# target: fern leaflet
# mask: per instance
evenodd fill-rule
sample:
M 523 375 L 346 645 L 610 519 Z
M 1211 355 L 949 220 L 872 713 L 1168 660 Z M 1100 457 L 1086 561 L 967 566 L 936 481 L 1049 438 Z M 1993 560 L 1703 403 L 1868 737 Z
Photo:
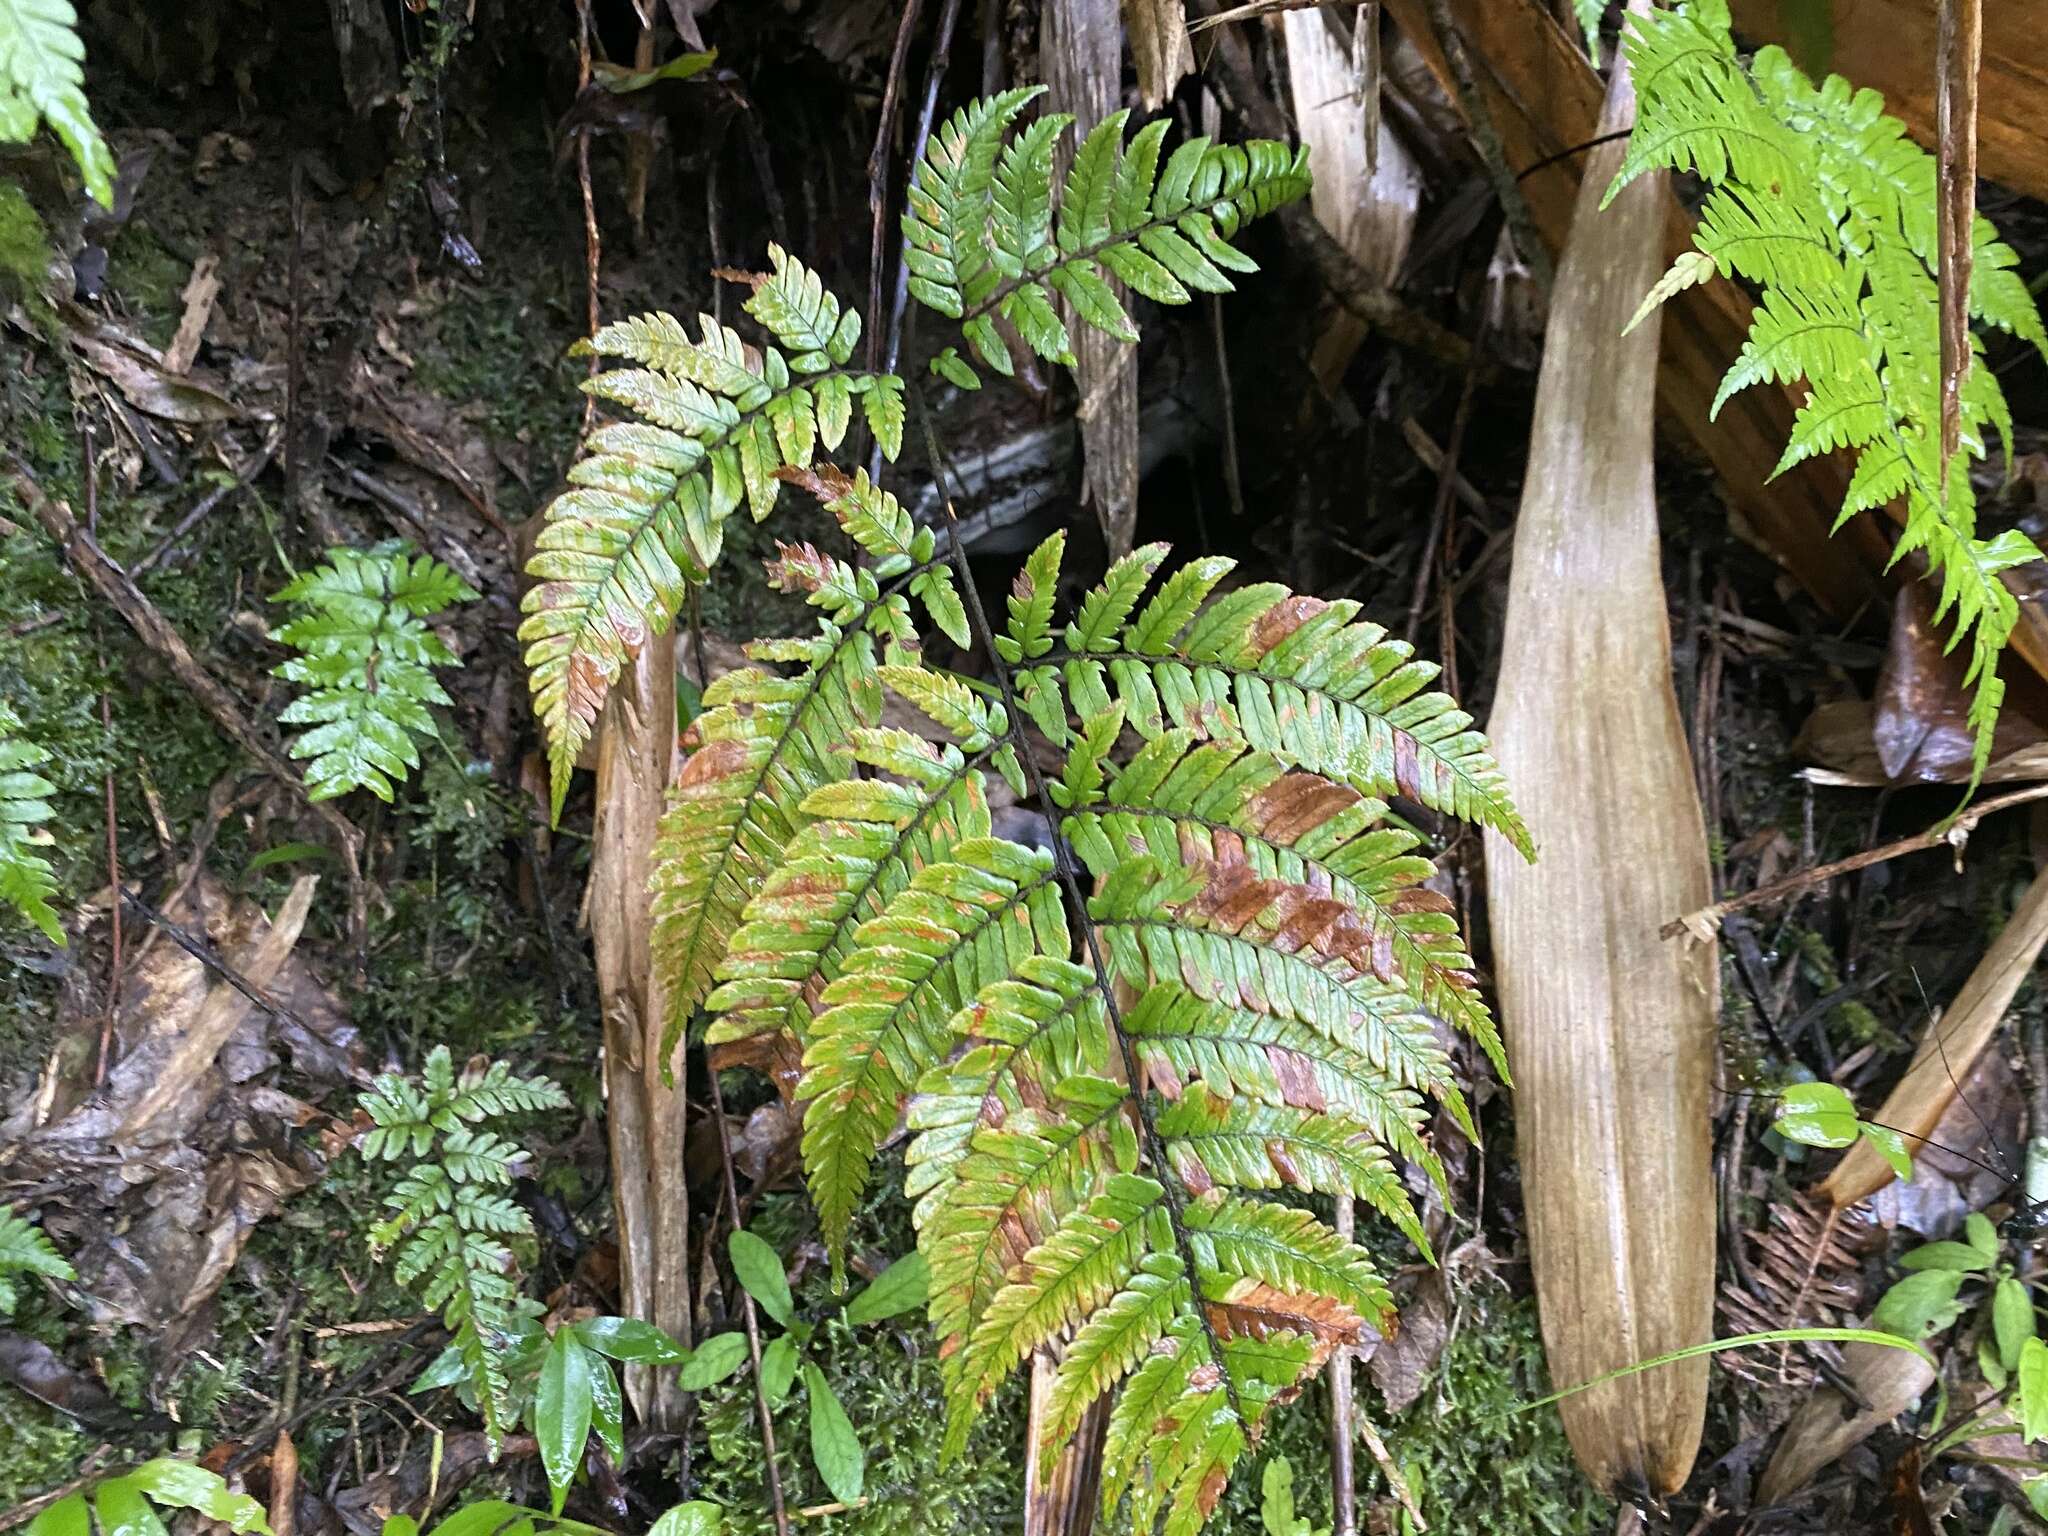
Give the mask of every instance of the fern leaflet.
M 15 1276 L 24 1274 L 69 1280 L 76 1280 L 75 1270 L 56 1249 L 42 1230 L 8 1207 L 0 1206 L 0 1317 L 10 1316 L 18 1300 Z
M 87 193 L 104 208 L 112 207 L 115 166 L 111 153 L 90 115 L 84 92 L 83 69 L 84 48 L 77 34 L 77 18 L 71 0 L 0 0 L 0 142 L 28 142 L 40 121 L 47 122 L 72 155 L 83 176 Z
M 460 664 L 457 657 L 423 619 L 478 594 L 437 560 L 379 549 L 363 552 L 339 547 L 329 552 L 328 563 L 302 574 L 280 591 L 274 600 L 299 605 L 300 612 L 270 636 L 296 652 L 272 673 L 308 689 L 279 716 L 284 723 L 313 726 L 291 744 L 291 756 L 310 760 L 305 774 L 311 799 L 329 800 L 361 787 L 391 802 L 395 784 L 420 765 L 417 742 L 438 737 L 429 706 L 452 702 L 434 675 L 434 667 Z
M 55 944 L 67 943 L 61 923 L 49 900 L 58 890 L 53 866 L 35 849 L 39 826 L 54 814 L 48 799 L 57 787 L 35 770 L 50 758 L 49 750 L 16 736 L 21 723 L 11 708 L 0 704 L 0 900 L 31 921 Z

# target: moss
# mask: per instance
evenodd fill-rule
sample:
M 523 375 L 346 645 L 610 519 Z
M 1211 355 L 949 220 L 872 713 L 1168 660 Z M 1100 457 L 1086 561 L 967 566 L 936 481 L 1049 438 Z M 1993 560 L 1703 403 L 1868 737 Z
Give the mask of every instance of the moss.
M 25 305 L 40 321 L 49 311 L 41 293 L 53 254 L 43 222 L 21 188 L 12 181 L 0 177 L 0 296 Z

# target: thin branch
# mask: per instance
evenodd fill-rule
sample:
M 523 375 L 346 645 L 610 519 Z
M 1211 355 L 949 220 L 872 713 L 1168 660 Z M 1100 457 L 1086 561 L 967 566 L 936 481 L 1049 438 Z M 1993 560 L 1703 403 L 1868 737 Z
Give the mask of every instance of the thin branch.
M 1501 138 L 1480 88 L 1461 33 L 1450 11 L 1449 0 L 1425 0 L 1431 23 L 1451 71 L 1457 102 L 1499 201 L 1516 246 L 1542 293 L 1550 293 L 1554 273 L 1549 254 L 1516 178 L 1508 164 Z
M 743 1319 L 751 1361 L 758 1421 L 762 1438 L 764 1466 L 778 1536 L 788 1536 L 789 1527 L 777 1462 L 777 1450 L 772 1417 L 762 1377 L 760 1335 L 756 1308 L 751 1293 L 740 1285 Z M 723 1185 L 732 1232 L 741 1231 L 741 1213 L 737 1194 L 733 1159 L 718 1070 L 706 1056 L 706 1066 L 721 1158 Z M 698 642 L 701 668 L 701 638 Z
M 594 337 L 600 327 L 600 279 L 601 241 L 596 216 L 590 168 L 590 133 L 586 127 L 578 130 L 577 169 L 584 219 L 586 251 L 587 333 Z M 578 28 L 578 95 L 590 88 L 592 76 L 592 56 L 590 0 L 577 0 Z M 582 431 L 587 435 L 595 420 L 596 396 L 585 394 Z M 599 370 L 599 359 L 594 350 L 588 358 L 588 377 L 595 379 Z
M 881 349 L 880 317 L 884 268 L 884 235 L 888 201 L 887 188 L 890 142 L 894 136 L 901 103 L 901 85 L 911 38 L 922 7 L 922 0 L 905 0 L 886 76 L 876 135 L 867 163 L 868 197 L 871 215 L 871 237 L 868 299 L 865 315 L 867 371 L 874 372 L 880 367 Z M 934 68 L 944 55 L 935 49 Z
M 1969 836 L 1979 822 L 1997 812 L 2048 797 L 2048 784 L 2034 786 L 1976 805 L 1924 831 L 1871 850 L 1792 874 L 1745 894 L 1702 907 L 1663 924 L 1659 936 L 1669 940 L 1688 930 L 1703 938 L 1711 937 L 1727 914 L 1795 894 L 1829 879 L 1904 855 L 1950 844 L 1959 858 Z

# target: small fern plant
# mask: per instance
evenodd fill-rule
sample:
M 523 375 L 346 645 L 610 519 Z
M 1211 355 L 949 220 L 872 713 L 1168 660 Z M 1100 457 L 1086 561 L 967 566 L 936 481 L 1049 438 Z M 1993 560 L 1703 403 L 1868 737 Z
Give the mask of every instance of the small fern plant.
M 0 900 L 34 923 L 54 944 L 66 944 L 62 925 L 49 900 L 58 890 L 53 866 L 38 850 L 39 828 L 54 815 L 48 797 L 56 792 L 55 785 L 35 770 L 51 756 L 47 749 L 19 737 L 20 721 L 11 708 L 0 704 Z
M 460 662 L 424 619 L 479 595 L 444 565 L 425 555 L 409 556 L 393 546 L 362 551 L 334 548 L 325 563 L 296 577 L 273 600 L 296 605 L 298 611 L 270 637 L 295 652 L 272 673 L 307 690 L 280 715 L 281 722 L 313 727 L 292 741 L 291 756 L 308 760 L 305 779 L 311 799 L 326 801 L 362 787 L 389 803 L 395 786 L 420 764 L 418 742 L 439 739 L 430 707 L 451 703 L 433 670 Z
M 65 1280 L 76 1280 L 76 1273 L 40 1228 L 9 1208 L 0 1205 L 0 1319 L 10 1317 L 19 1299 L 17 1276 L 32 1275 Z
M 654 953 L 671 999 L 670 1046 L 702 1009 L 712 1043 L 782 1034 L 801 1052 L 804 1170 L 836 1271 L 883 1141 L 908 1114 L 907 1177 L 949 1404 L 950 1453 L 1007 1374 L 1040 1351 L 1057 1365 L 1031 1453 L 1051 1458 L 1096 1401 L 1114 1394 L 1101 1475 L 1106 1508 L 1129 1496 L 1135 1529 L 1197 1530 L 1265 1422 L 1336 1349 L 1392 1325 L 1392 1297 L 1368 1253 L 1284 1193 L 1362 1199 L 1423 1246 L 1395 1156 L 1443 1180 L 1426 1132 L 1433 1104 L 1472 1128 L 1439 1019 L 1501 1061 L 1501 1044 L 1449 906 L 1391 796 L 1489 828 L 1526 853 L 1531 844 L 1485 741 L 1410 648 L 1342 603 L 1231 580 L 1232 561 L 1201 557 L 1167 574 L 1163 544 L 1121 558 L 1067 616 L 1057 612 L 1065 535 L 1046 540 L 1015 575 L 1001 631 L 989 624 L 954 543 L 942 549 L 881 483 L 833 468 L 800 433 L 776 475 L 817 495 L 860 554 L 857 565 L 807 545 L 782 545 L 767 574 L 820 611 L 813 633 L 750 645 L 751 662 L 707 687 L 656 847 Z M 981 367 L 1010 371 L 1012 336 L 1043 358 L 1067 361 L 1073 323 L 1133 335 L 1110 278 L 1155 301 L 1178 302 L 1250 264 L 1228 241 L 1245 221 L 1307 191 L 1306 162 L 1286 145 L 1188 143 L 1164 158 L 1159 124 L 1124 140 L 1121 113 L 1086 136 L 1057 195 L 1049 169 L 1062 118 L 1019 124 L 1032 90 L 969 104 L 937 132 L 910 188 L 905 258 L 919 300 L 953 319 Z M 698 452 L 605 425 L 549 524 L 556 544 L 629 556 L 633 527 L 683 552 L 692 468 L 644 474 L 654 453 L 694 466 Z M 675 596 L 644 580 L 589 663 L 564 661 L 548 597 L 532 597 L 534 688 L 558 767 L 572 762 L 617 665 L 672 621 Z M 688 358 L 650 383 L 653 346 L 634 340 L 636 363 L 588 386 L 676 434 Z M 1049 852 L 994 835 L 992 774 L 1052 823 Z M 993 678 L 967 679 L 923 664 L 924 623 L 988 654 Z M 788 318 L 762 296 L 800 285 L 818 311 L 838 313 L 780 251 L 749 307 L 774 332 Z M 963 388 L 981 377 L 957 346 L 934 367 Z M 930 722 L 917 733 L 882 721 L 889 695 Z M 1028 722 L 1057 766 L 1026 749 Z
M 1840 518 L 1903 500 L 1905 518 L 1895 557 L 1921 549 L 1941 583 L 1937 617 L 1955 614 L 1953 646 L 1968 642 L 1975 777 L 1985 768 L 2004 691 L 1997 660 L 2017 621 L 2017 603 L 1999 573 L 2041 557 L 2035 545 L 2018 530 L 1979 536 L 1968 464 L 1986 453 L 1985 428 L 1996 428 L 2010 453 L 2011 413 L 1978 339 L 1961 397 L 1962 444 L 1952 464 L 1941 464 L 1935 161 L 1884 110 L 1881 96 L 1831 75 L 1816 89 L 1781 48 L 1765 47 L 1745 65 L 1732 41 L 1727 0 L 1684 0 L 1673 8 L 1630 12 L 1624 43 L 1637 92 L 1637 115 L 1626 158 L 1608 197 L 1645 172 L 1662 167 L 1696 173 L 1707 185 L 1694 243 L 1650 293 L 1637 317 L 1685 288 L 1720 275 L 1741 278 L 1761 293 L 1750 332 L 1712 407 L 1753 384 L 1803 381 L 1807 394 L 1775 474 L 1832 449 L 1852 449 L 1856 462 Z M 2010 247 L 1978 216 L 1969 302 L 1971 317 L 2048 351 L 2048 337 Z
M 420 1386 L 461 1385 L 480 1411 L 494 1450 L 515 1418 L 512 1380 L 515 1345 L 536 1335 L 543 1308 L 520 1292 L 511 1242 L 534 1234 L 529 1215 L 507 1193 L 523 1160 L 523 1150 L 500 1132 L 506 1117 L 568 1106 L 566 1095 L 546 1078 L 516 1076 L 504 1062 L 471 1061 L 459 1073 L 445 1044 L 430 1051 L 419 1079 L 384 1073 L 357 1100 L 368 1123 L 358 1142 L 364 1160 L 404 1165 L 382 1203 L 391 1214 L 370 1227 L 372 1250 L 391 1257 L 395 1281 L 414 1290 L 424 1305 L 440 1314 L 453 1341 L 421 1380 Z

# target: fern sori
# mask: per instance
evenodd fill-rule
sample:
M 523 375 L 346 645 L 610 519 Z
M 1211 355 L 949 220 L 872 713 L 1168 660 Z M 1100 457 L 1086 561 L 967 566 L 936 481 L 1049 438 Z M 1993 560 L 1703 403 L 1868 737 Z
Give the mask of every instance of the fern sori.
M 1043 117 L 1010 134 L 1023 108 L 1045 88 L 1021 88 L 970 103 L 934 134 L 912 181 L 902 222 L 910 292 L 927 306 L 956 321 L 981 363 L 1007 377 L 1016 365 L 997 322 L 1003 320 L 1038 357 L 1071 366 L 1071 339 L 1053 298 L 1062 297 L 1080 322 L 1127 342 L 1138 334 L 1109 280 L 1114 278 L 1155 303 L 1186 304 L 1194 294 L 1231 291 L 1226 272 L 1253 273 L 1257 266 L 1228 242 L 1244 223 L 1307 194 L 1307 150 L 1263 140 L 1228 146 L 1191 138 L 1160 163 L 1167 121 L 1155 120 L 1124 142 L 1128 111 L 1109 114 L 1082 139 L 1057 200 L 1054 194 L 1054 154 L 1073 117 L 1062 113 Z M 933 371 L 966 388 L 979 387 L 975 367 L 949 346 L 932 361 Z
M 1166 551 L 1154 545 L 1120 561 L 1060 628 L 1053 600 L 1064 550 L 1057 536 L 1026 561 L 998 647 L 1033 723 L 1066 754 L 1049 796 L 1095 894 L 1073 914 L 1053 855 L 990 834 L 984 770 L 1019 773 L 1011 711 L 984 691 L 906 658 L 877 665 L 878 683 L 932 719 L 939 741 L 865 723 L 843 734 L 841 772 L 777 811 L 779 844 L 715 968 L 713 1040 L 787 1029 L 804 1047 L 805 1169 L 830 1247 L 842 1247 L 880 1146 L 908 1107 L 908 1178 L 949 1394 L 953 1444 L 1006 1374 L 1041 1345 L 1067 1342 L 1038 1451 L 1049 1455 L 1095 1400 L 1120 1389 L 1105 1457 L 1107 1503 L 1131 1491 L 1140 1525 L 1196 1530 L 1272 1404 L 1343 1344 L 1389 1322 L 1391 1298 L 1366 1255 L 1307 1212 L 1265 1202 L 1260 1193 L 1286 1189 L 1361 1198 L 1420 1243 L 1421 1231 L 1393 1155 L 1442 1177 L 1425 1135 L 1431 1100 L 1470 1120 L 1431 1013 L 1469 1033 L 1498 1061 L 1498 1037 L 1445 904 L 1424 886 L 1432 868 L 1380 797 L 1394 792 L 1529 843 L 1484 742 L 1405 646 L 1357 619 L 1355 604 L 1324 604 L 1264 584 L 1223 591 L 1229 561 L 1198 560 L 1151 588 Z M 1091 925 L 1112 991 L 1105 991 L 1076 916 Z
M 394 785 L 420 764 L 417 742 L 438 735 L 428 706 L 451 703 L 432 670 L 459 660 L 423 619 L 478 595 L 448 568 L 430 558 L 379 549 L 361 551 L 339 548 L 329 552 L 328 562 L 297 577 L 274 600 L 299 605 L 300 612 L 270 636 L 297 653 L 272 671 L 307 690 L 279 716 L 284 723 L 313 726 L 291 744 L 291 756 L 309 760 L 305 776 L 310 797 L 324 801 L 363 787 L 389 803 Z
M 0 900 L 37 925 L 53 942 L 63 946 L 66 940 L 60 921 L 49 901 L 58 889 L 52 864 L 35 848 L 37 829 L 54 814 L 48 799 L 57 789 L 35 769 L 51 757 L 47 749 L 16 736 L 21 722 L 11 709 L 0 704 Z
M 39 1275 L 55 1279 L 76 1280 L 76 1272 L 56 1249 L 42 1230 L 8 1207 L 0 1206 L 0 1319 L 11 1315 L 18 1300 L 17 1275 Z
M 579 347 L 633 364 L 600 373 L 584 385 L 589 394 L 642 418 L 594 430 L 569 477 L 572 487 L 551 504 L 528 571 L 538 582 L 526 595 L 521 629 L 535 705 L 547 731 L 555 813 L 611 685 L 640 646 L 668 631 L 688 580 L 701 580 L 722 551 L 724 523 L 744 500 L 757 522 L 774 509 L 781 471 L 808 467 L 819 445 L 832 450 L 844 439 L 856 401 L 886 458 L 900 449 L 904 405 L 900 379 L 849 367 L 860 333 L 859 313 L 826 291 L 817 276 L 777 247 L 770 248 L 773 271 L 759 280 L 744 308 L 779 344 L 753 349 L 732 329 L 702 315 L 697 341 L 673 317 L 656 312 L 608 325 Z
M 1921 549 L 1941 583 L 1938 616 L 1955 613 L 1954 646 L 1968 640 L 1975 774 L 1985 767 L 2004 690 L 1996 664 L 2017 620 L 2017 604 L 1999 574 L 2041 554 L 2018 530 L 1979 537 L 1968 465 L 1985 454 L 1987 426 L 2010 444 L 2010 414 L 1995 373 L 1983 364 L 1981 339 L 1962 391 L 1962 446 L 1952 464 L 1941 464 L 1935 161 L 1884 110 L 1881 96 L 1831 75 L 1816 88 L 1778 47 L 1763 48 L 1745 65 L 1734 49 L 1726 0 L 1688 0 L 1673 9 L 1630 13 L 1625 43 L 1637 90 L 1637 120 L 1615 189 L 1655 167 L 1695 172 L 1708 186 L 1691 251 L 1682 256 L 1645 301 L 1644 309 L 1717 274 L 1739 276 L 1762 294 L 1747 338 L 1713 405 L 1752 384 L 1803 380 L 1807 392 L 1777 472 L 1834 449 L 1852 449 L 1857 457 L 1841 518 L 1903 500 L 1905 514 L 1898 555 Z M 1974 229 L 1970 315 L 2048 352 L 2048 337 L 2012 253 L 1981 215 Z
M 371 1227 L 372 1247 L 392 1254 L 394 1280 L 415 1290 L 423 1304 L 439 1313 L 454 1337 L 450 1349 L 481 1412 L 494 1450 L 513 1419 L 508 1361 L 517 1334 L 529 1330 L 543 1309 L 519 1292 L 510 1239 L 532 1236 L 530 1217 L 504 1192 L 514 1179 L 522 1150 L 492 1127 L 508 1116 L 568 1106 L 567 1097 L 546 1078 L 517 1076 L 503 1063 L 472 1062 L 458 1074 L 447 1046 L 437 1046 L 428 1056 L 419 1082 L 394 1073 L 381 1074 L 357 1102 L 371 1123 L 359 1141 L 365 1160 L 408 1164 L 382 1204 L 393 1214 Z
M 0 0 L 0 142 L 27 142 L 34 134 L 39 122 L 47 122 L 72 155 L 83 176 L 87 193 L 104 208 L 113 205 L 114 160 L 87 107 L 82 66 L 85 52 L 77 33 L 77 18 L 71 0 Z

